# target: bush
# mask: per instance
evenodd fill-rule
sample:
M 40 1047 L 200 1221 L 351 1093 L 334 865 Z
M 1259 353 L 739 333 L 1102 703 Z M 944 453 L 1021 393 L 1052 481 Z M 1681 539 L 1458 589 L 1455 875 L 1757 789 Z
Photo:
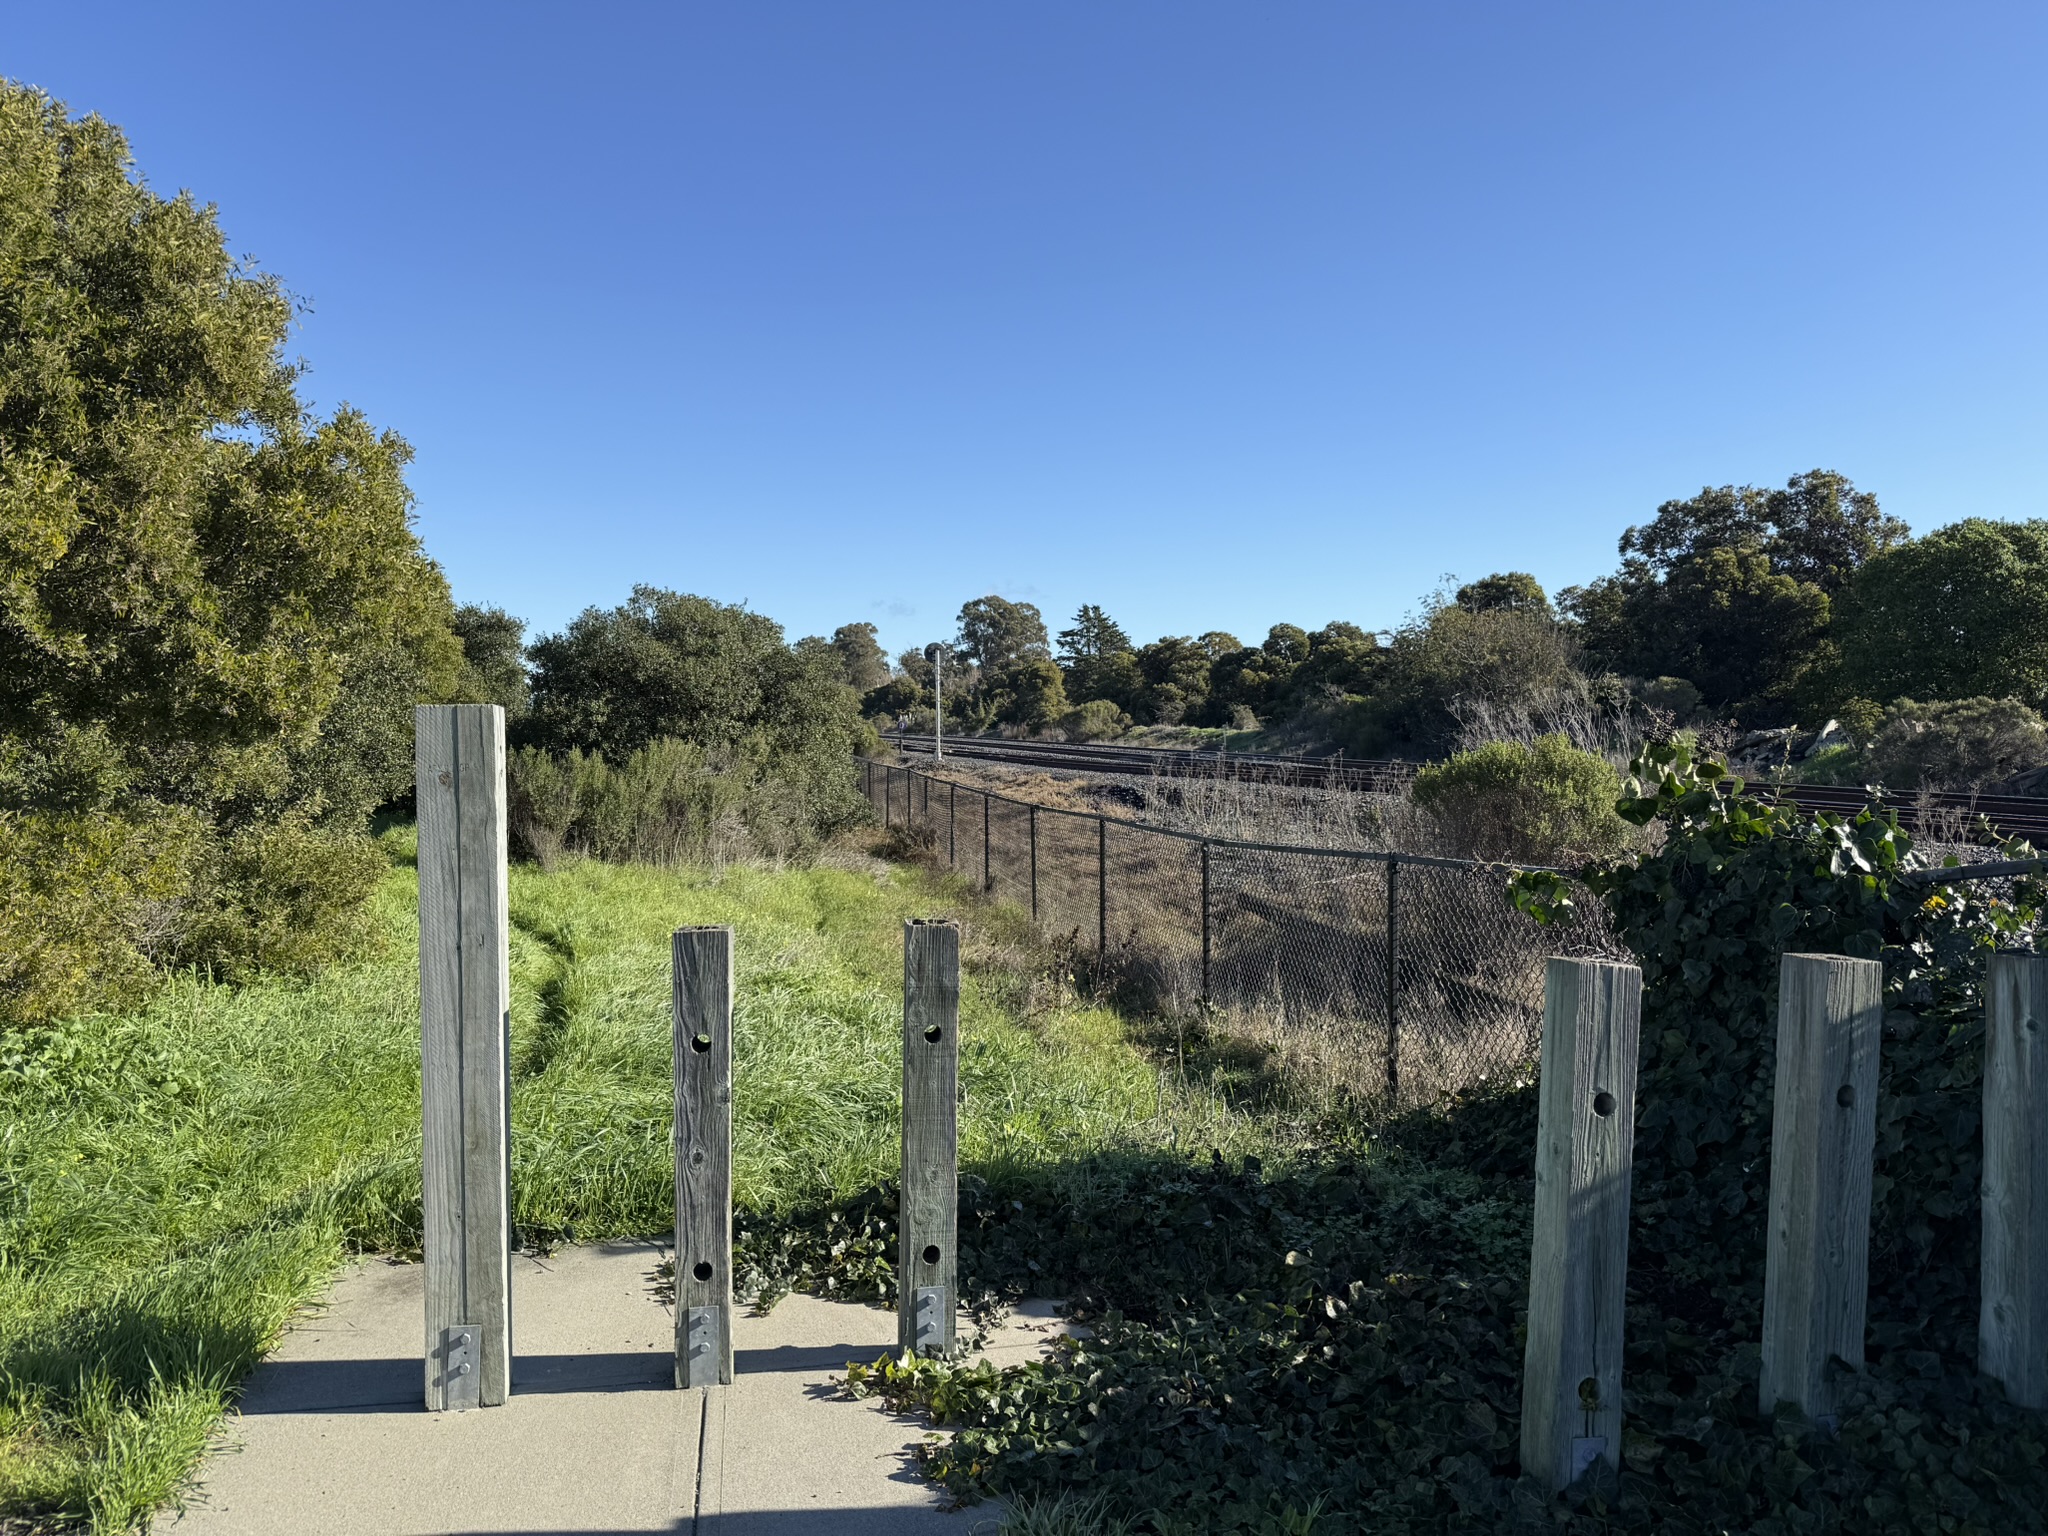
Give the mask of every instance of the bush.
M 1622 788 L 1618 772 L 1601 757 L 1573 748 L 1562 734 L 1541 737 L 1531 746 L 1497 741 L 1418 771 L 1412 791 L 1415 802 L 1434 814 L 1461 851 L 1478 858 L 1520 863 L 1574 863 L 1614 856 L 1631 844 L 1631 830 L 1614 809 Z
M 841 794 L 836 780 L 820 785 L 804 772 L 806 764 L 779 756 L 764 739 L 755 736 L 733 747 L 710 748 L 672 739 L 656 740 L 614 766 L 601 756 L 574 748 L 558 754 L 527 746 L 514 752 L 508 762 L 509 834 L 514 853 L 548 865 L 567 852 L 619 862 L 721 862 L 744 857 L 791 858 L 812 850 L 825 835 L 858 819 L 867 809 L 863 798 Z
M 1886 712 L 1865 755 L 1869 768 L 1880 781 L 1893 788 L 1973 788 L 2048 761 L 2048 727 L 2038 713 L 2013 699 L 1976 698 L 1925 704 L 1902 698 Z
M 1476 612 L 1439 599 L 1420 620 L 1399 631 L 1380 665 L 1374 689 L 1345 734 L 1347 747 L 1369 757 L 1400 753 L 1434 756 L 1455 744 L 1461 709 L 1513 713 L 1553 695 L 1574 676 L 1567 634 L 1547 613 L 1523 608 L 1496 607 Z
M 1130 716 L 1112 702 L 1102 699 L 1092 699 L 1070 710 L 1059 720 L 1058 725 L 1068 741 L 1077 742 L 1099 741 L 1115 737 L 1130 729 L 1132 722 Z

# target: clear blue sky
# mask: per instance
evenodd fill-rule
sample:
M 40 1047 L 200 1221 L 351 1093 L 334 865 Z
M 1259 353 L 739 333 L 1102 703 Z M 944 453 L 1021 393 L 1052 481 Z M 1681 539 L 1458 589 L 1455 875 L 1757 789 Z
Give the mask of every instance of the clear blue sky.
M 2048 516 L 2047 9 L 2039 5 L 1727 4 L 784 3 L 470 8 L 356 3 L 321 6 L 11 5 L 0 38 L 0 71 L 124 125 L 151 184 L 217 202 L 231 240 L 312 304 L 297 340 L 322 409 L 347 399 L 414 442 L 421 531 L 462 599 L 498 602 L 547 629 L 644 581 L 753 605 L 800 634 L 872 618 L 892 649 L 947 633 L 961 601 L 988 591 L 1038 603 L 1052 622 L 1099 601 L 1140 638 L 1221 627 L 1255 640 L 1272 621 L 1396 623 L 1440 577 L 1522 567 L 1553 588 L 1611 569 L 1620 529 L 1707 482 L 1775 483 L 1815 465 L 1841 469 L 1921 531 L 1964 516 Z

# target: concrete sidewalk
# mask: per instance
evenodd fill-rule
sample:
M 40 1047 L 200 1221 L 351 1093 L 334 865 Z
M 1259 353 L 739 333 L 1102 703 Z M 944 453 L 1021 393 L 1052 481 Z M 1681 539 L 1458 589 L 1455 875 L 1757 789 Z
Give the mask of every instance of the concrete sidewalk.
M 666 1532 L 697 1536 L 959 1536 L 996 1529 L 997 1508 L 954 1511 L 917 1475 L 911 1454 L 925 1430 L 872 1404 L 838 1400 L 829 1382 L 851 1360 L 870 1360 L 895 1344 L 893 1313 L 793 1295 L 766 1318 L 735 1318 L 736 1384 L 726 1388 L 682 1392 L 673 1386 L 673 1312 L 659 1298 L 656 1271 L 668 1250 L 652 1243 L 569 1248 L 550 1258 L 515 1258 L 513 1399 L 502 1408 L 432 1415 L 422 1409 L 422 1268 L 369 1260 L 348 1267 L 321 1308 L 307 1311 L 250 1379 L 239 1410 L 198 1472 L 184 1509 L 158 1523 L 176 1536 L 275 1536 L 286 1531 L 392 1536 L 543 1536 L 574 1532 Z M 1060 1326 L 1043 1306 L 1013 1317 L 988 1352 L 1005 1362 L 1034 1355 Z

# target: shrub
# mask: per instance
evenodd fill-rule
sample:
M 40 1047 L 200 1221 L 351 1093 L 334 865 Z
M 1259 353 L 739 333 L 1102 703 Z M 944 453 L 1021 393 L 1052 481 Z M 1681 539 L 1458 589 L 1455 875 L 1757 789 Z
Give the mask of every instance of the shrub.
M 1562 734 L 1541 737 L 1531 746 L 1500 741 L 1454 755 L 1447 762 L 1420 770 L 1412 790 L 1414 801 L 1434 814 L 1458 847 L 1473 857 L 1521 863 L 1577 862 L 1611 857 L 1630 845 L 1631 830 L 1614 809 L 1622 791 L 1619 774 L 1604 758 L 1573 748 Z
M 1067 712 L 1058 722 L 1068 741 L 1085 742 L 1104 740 L 1120 735 L 1131 728 L 1131 718 L 1114 703 L 1103 699 L 1092 699 Z
M 197 831 L 193 817 L 163 812 L 146 819 L 94 812 L 0 812 L 0 1022 L 27 1023 L 107 1007 L 148 978 L 151 963 L 165 947 L 169 917 L 187 890 L 185 847 Z
M 1902 698 L 1886 712 L 1865 756 L 1871 770 L 1880 781 L 1895 788 L 1972 788 L 2048 761 L 2048 727 L 2038 713 L 2013 699 L 1978 698 L 1923 704 Z
M 821 838 L 864 815 L 867 803 L 857 794 L 843 795 L 836 777 L 821 784 L 808 775 L 806 763 L 780 756 L 758 735 L 732 747 L 708 747 L 672 739 L 658 739 L 614 765 L 601 756 L 573 748 L 561 754 L 527 746 L 514 752 L 508 762 L 509 834 L 514 853 L 549 865 L 564 853 L 579 853 L 616 862 L 720 862 L 743 857 L 792 858 L 812 850 Z

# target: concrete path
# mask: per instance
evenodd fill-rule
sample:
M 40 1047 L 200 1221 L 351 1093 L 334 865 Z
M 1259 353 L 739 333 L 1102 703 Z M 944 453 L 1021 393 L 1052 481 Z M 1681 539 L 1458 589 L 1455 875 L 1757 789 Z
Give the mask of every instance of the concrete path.
M 730 1388 L 681 1392 L 673 1386 L 673 1313 L 659 1298 L 656 1271 L 668 1250 L 652 1243 L 569 1248 L 550 1258 L 515 1258 L 513 1398 L 505 1407 L 435 1415 L 422 1409 L 422 1268 L 367 1260 L 346 1269 L 321 1308 L 309 1310 L 250 1379 L 239 1410 L 198 1472 L 183 1511 L 166 1513 L 157 1528 L 177 1536 L 274 1536 L 285 1531 L 375 1536 L 548 1536 L 573 1532 L 666 1532 L 697 1536 L 988 1536 L 1000 1512 L 988 1505 L 958 1512 L 918 1477 L 910 1454 L 925 1430 L 874 1405 L 839 1400 L 829 1382 L 851 1360 L 870 1360 L 894 1345 L 894 1314 L 794 1295 L 763 1319 L 740 1314 L 735 1323 L 736 1381 Z M 1060 1326 L 1045 1306 L 1027 1308 L 993 1340 L 989 1353 L 1003 1362 L 1033 1356 Z

